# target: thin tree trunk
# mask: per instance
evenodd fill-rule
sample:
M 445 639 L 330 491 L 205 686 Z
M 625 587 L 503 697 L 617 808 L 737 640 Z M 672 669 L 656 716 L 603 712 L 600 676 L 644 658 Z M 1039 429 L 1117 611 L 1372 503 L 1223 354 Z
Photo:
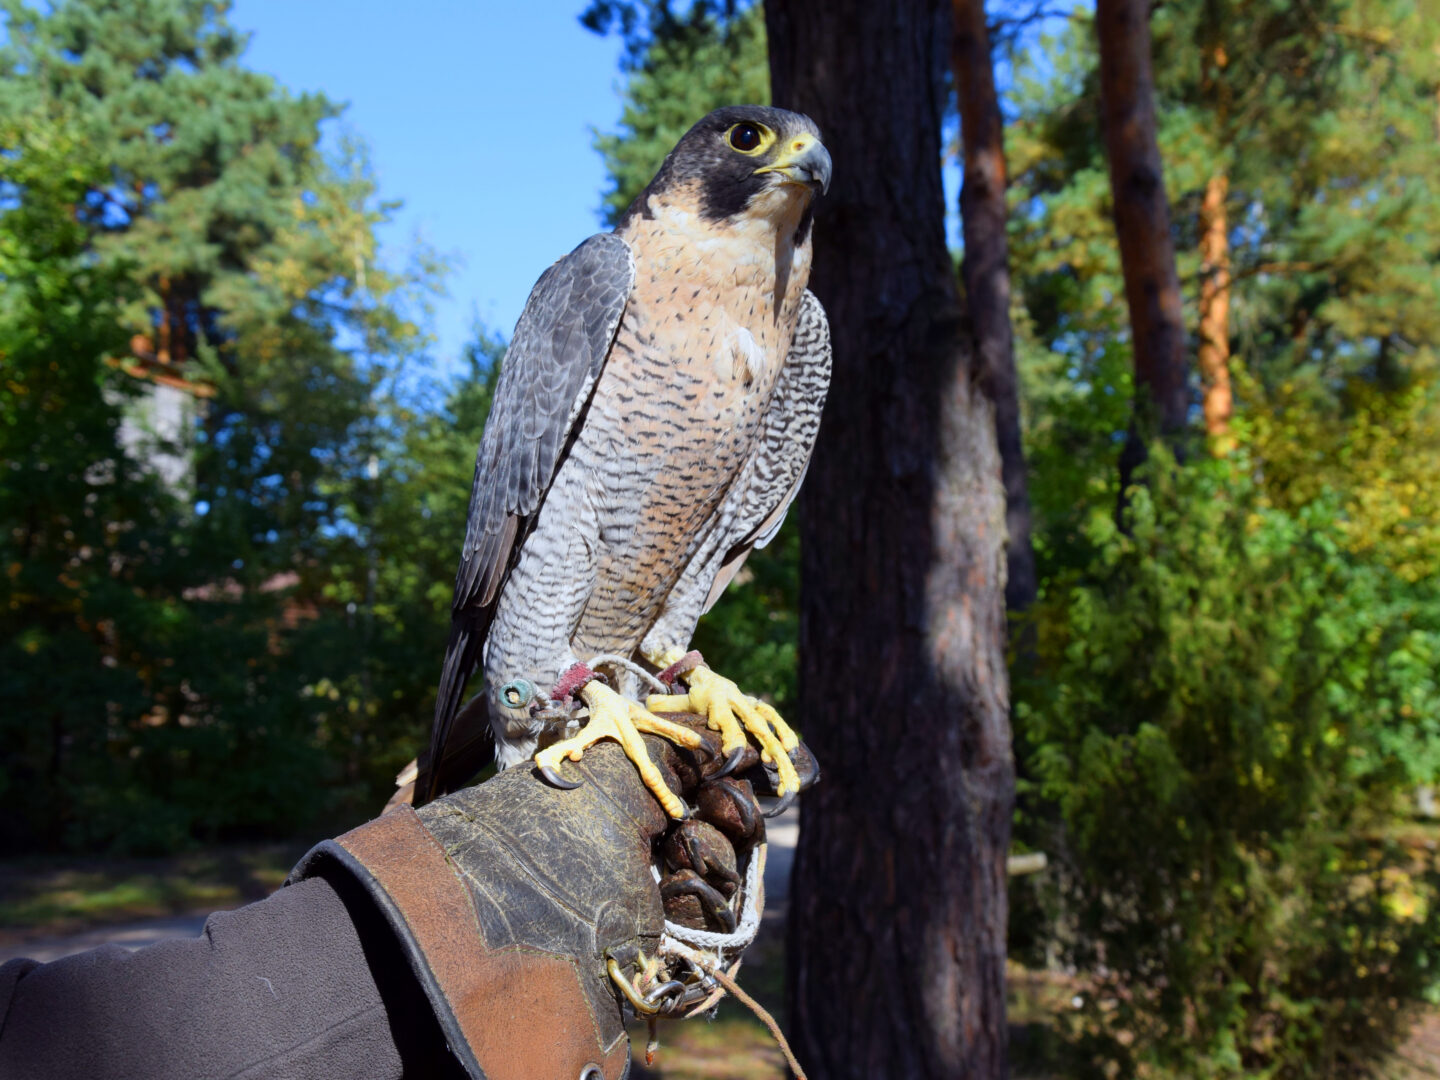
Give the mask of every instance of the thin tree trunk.
M 940 158 L 949 14 L 945 0 L 766 0 L 775 103 L 806 112 L 818 122 L 836 163 L 834 187 L 818 206 L 812 286 L 830 314 L 835 352 L 834 378 L 816 452 L 801 499 L 802 571 L 800 725 L 823 765 L 824 781 L 806 797 L 792 889 L 788 958 L 790 1023 L 800 1058 L 813 1078 L 1001 1078 L 1008 1067 L 1005 1004 L 1006 861 L 1013 793 L 1004 638 L 1004 495 L 992 410 L 971 360 L 945 237 Z
M 1159 433 L 1178 451 L 1187 411 L 1182 304 L 1156 130 L 1149 22 L 1149 0 L 1096 0 L 1096 24 L 1099 43 L 1102 117 L 1109 164 L 1113 209 L 1130 319 L 1136 387 L 1135 414 L 1120 464 L 1122 491 L 1146 456 L 1148 441 Z
M 1228 191 L 1228 176 L 1217 172 L 1207 180 L 1200 215 L 1202 275 L 1200 302 L 1198 362 L 1203 388 L 1203 411 L 1210 452 L 1217 456 L 1225 456 L 1234 448 L 1229 429 L 1233 406 L 1230 375 L 1229 312 L 1231 283 L 1227 217 L 1225 201 Z
M 1218 458 L 1228 455 L 1235 446 L 1229 430 L 1233 407 L 1229 360 L 1229 309 L 1232 284 L 1226 204 L 1229 180 L 1222 165 L 1209 178 L 1203 195 L 1200 216 L 1201 286 L 1197 361 L 1201 378 L 1203 411 L 1209 451 Z M 1214 127 L 1222 140 L 1234 139 L 1230 127 L 1230 88 L 1226 76 L 1228 60 L 1225 38 L 1228 26 L 1221 4 L 1211 1 L 1204 8 L 1202 56 L 1202 94 L 1213 115 Z
M 994 403 L 996 428 L 1006 500 L 1007 546 L 1006 603 L 1011 612 L 1025 610 L 1036 599 L 1037 587 L 1026 464 L 1023 449 L 1019 390 L 1010 317 L 1006 188 L 1007 184 L 1002 121 L 995 85 L 983 0 L 953 0 L 952 59 L 960 113 L 964 176 L 960 199 L 964 248 L 962 274 L 975 351 L 984 386 Z

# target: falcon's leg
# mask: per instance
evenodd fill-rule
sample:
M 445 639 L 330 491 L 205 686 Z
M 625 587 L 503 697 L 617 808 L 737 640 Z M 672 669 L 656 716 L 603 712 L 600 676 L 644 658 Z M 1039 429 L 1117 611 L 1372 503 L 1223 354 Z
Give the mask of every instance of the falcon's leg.
M 734 762 L 747 743 L 747 730 L 760 746 L 762 762 L 774 765 L 779 777 L 777 792 L 781 800 L 777 813 L 793 801 L 800 789 L 800 778 L 789 753 L 799 746 L 799 738 L 771 706 L 741 692 L 734 682 L 713 672 L 696 653 L 687 653 L 677 647 L 651 657 L 651 662 L 674 672 L 688 684 L 688 693 L 681 695 L 651 695 L 647 700 L 647 708 L 654 712 L 681 711 L 705 716 L 709 727 L 721 734 L 723 752 Z
M 615 739 L 635 765 L 647 787 L 671 817 L 682 820 L 688 815 L 684 802 L 669 789 L 646 749 L 640 733 L 654 734 L 689 749 L 697 750 L 705 746 L 702 737 L 682 726 L 655 716 L 594 678 L 593 672 L 582 666 L 562 676 L 562 687 L 576 676 L 588 679 L 576 692 L 589 708 L 589 720 L 578 735 L 550 746 L 536 754 L 534 760 L 545 778 L 560 787 L 577 786 L 559 776 L 558 768 L 564 757 L 577 762 L 588 747 L 603 738 Z

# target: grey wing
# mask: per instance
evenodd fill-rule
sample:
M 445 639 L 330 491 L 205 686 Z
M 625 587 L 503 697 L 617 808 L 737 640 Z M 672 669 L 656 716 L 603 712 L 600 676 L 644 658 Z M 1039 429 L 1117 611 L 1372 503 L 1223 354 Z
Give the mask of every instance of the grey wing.
M 627 243 L 610 233 L 591 237 L 544 273 L 533 289 L 507 351 L 495 397 L 478 452 L 465 540 L 451 609 L 457 614 L 470 607 L 491 605 L 506 575 L 511 550 L 523 520 L 534 514 L 553 480 L 563 447 L 603 368 L 633 285 L 635 267 Z
M 513 553 L 550 487 L 571 433 L 581 418 L 608 355 L 633 286 L 635 265 L 627 244 L 611 233 L 591 237 L 545 272 L 534 287 L 509 345 L 477 456 L 465 538 L 452 603 L 452 625 L 442 669 L 429 753 L 421 759 L 415 790 L 415 806 L 463 783 L 484 764 L 490 732 L 486 708 L 468 709 L 458 715 L 466 683 L 477 664 L 499 592 L 511 568 Z
M 732 535 L 739 537 L 727 552 L 706 598 L 702 611 L 707 613 L 737 573 L 752 550 L 766 546 L 778 532 L 808 470 L 829 386 L 832 354 L 828 321 L 819 300 L 807 290 L 803 297 L 791 348 L 767 410 L 757 451 L 750 464 L 748 478 L 738 487 Z

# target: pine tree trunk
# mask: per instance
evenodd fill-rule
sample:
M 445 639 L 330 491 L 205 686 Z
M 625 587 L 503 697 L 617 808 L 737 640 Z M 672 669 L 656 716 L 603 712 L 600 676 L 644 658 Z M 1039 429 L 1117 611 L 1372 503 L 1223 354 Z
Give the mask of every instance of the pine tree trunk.
M 1005 503 L 992 409 L 971 360 L 945 237 L 940 161 L 949 19 L 945 0 L 766 0 L 775 103 L 809 113 L 818 123 L 835 160 L 835 183 L 817 210 L 813 287 L 830 314 L 835 372 L 819 440 L 801 500 L 802 586 L 799 726 L 823 765 L 824 780 L 806 796 L 792 889 L 787 988 L 791 1028 L 800 1058 L 814 1079 L 1004 1077 L 1007 1060 L 1005 1009 L 1006 858 L 1014 791 L 1004 647 Z
M 1203 412 L 1210 451 L 1217 456 L 1225 456 L 1233 447 L 1229 426 L 1233 408 L 1229 363 L 1229 309 L 1231 285 L 1227 219 L 1225 201 L 1228 191 L 1228 177 L 1221 172 L 1209 177 L 1203 197 L 1200 216 L 1202 276 L 1200 304 L 1198 362 L 1203 388 Z
M 994 403 L 997 435 L 1006 500 L 1007 560 L 1006 602 L 1011 611 L 1023 611 L 1036 599 L 1037 587 L 1026 464 L 1023 449 L 1019 390 L 1010 317 L 1005 156 L 1002 121 L 996 90 L 983 0 L 953 0 L 952 59 L 960 113 L 964 176 L 960 200 L 964 248 L 962 272 L 973 341 L 983 385 Z
M 1177 448 L 1187 412 L 1182 305 L 1156 128 L 1149 23 L 1149 0 L 1096 0 L 1096 24 L 1099 41 L 1102 116 L 1109 164 L 1113 209 L 1130 319 L 1136 387 L 1135 415 L 1121 460 L 1122 490 L 1145 457 L 1149 440 L 1159 433 Z

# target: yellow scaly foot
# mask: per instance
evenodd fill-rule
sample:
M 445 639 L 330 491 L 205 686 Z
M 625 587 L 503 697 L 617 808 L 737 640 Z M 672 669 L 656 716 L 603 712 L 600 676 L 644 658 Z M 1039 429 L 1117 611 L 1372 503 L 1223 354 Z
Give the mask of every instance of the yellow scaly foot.
M 800 779 L 789 754 L 800 745 L 798 737 L 771 706 L 740 691 L 736 683 L 716 673 L 702 663 L 681 674 L 688 685 L 688 693 L 683 695 L 649 695 L 645 706 L 653 712 L 686 712 L 706 716 L 708 728 L 721 733 L 722 751 L 728 758 L 747 744 L 745 731 L 753 735 L 760 748 L 762 762 L 773 764 L 778 773 L 777 793 L 783 806 L 788 805 L 799 791 Z M 656 662 L 667 661 L 666 667 L 679 663 L 685 654 L 673 650 L 657 658 Z
M 554 744 L 537 753 L 534 759 L 544 777 L 557 787 L 570 788 L 580 786 L 560 777 L 558 767 L 563 758 L 579 761 L 586 749 L 601 739 L 610 738 L 620 743 L 626 754 L 635 765 L 645 784 L 670 817 L 683 820 L 688 814 L 684 802 L 669 789 L 646 750 L 640 733 L 652 733 L 691 750 L 701 749 L 705 744 L 700 735 L 684 727 L 655 716 L 597 680 L 592 680 L 578 690 L 578 695 L 588 707 L 589 719 L 578 735 Z

